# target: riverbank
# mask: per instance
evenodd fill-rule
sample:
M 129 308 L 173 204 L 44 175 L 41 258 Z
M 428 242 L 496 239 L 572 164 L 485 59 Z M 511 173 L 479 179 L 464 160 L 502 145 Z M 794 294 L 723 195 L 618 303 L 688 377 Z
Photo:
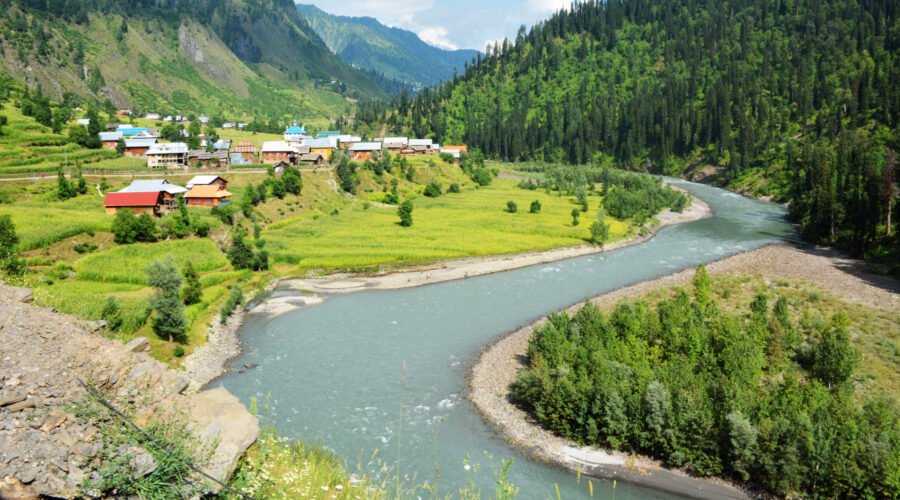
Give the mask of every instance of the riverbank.
M 680 472 L 666 469 L 651 459 L 579 445 L 556 436 L 537 425 L 528 414 L 508 401 L 509 387 L 527 363 L 525 355 L 532 332 L 545 321 L 541 320 L 499 340 L 484 350 L 473 367 L 469 379 L 470 399 L 486 420 L 505 435 L 510 442 L 538 459 L 592 476 L 628 482 L 680 495 L 713 498 L 741 498 L 747 496 L 744 492 L 721 481 L 695 478 Z M 727 258 L 707 265 L 711 275 L 754 274 L 770 279 L 786 279 L 806 282 L 836 295 L 847 301 L 886 310 L 900 310 L 900 287 L 895 280 L 865 273 L 860 262 L 847 258 L 832 250 L 817 248 L 802 249 L 783 244 L 777 244 Z M 688 284 L 694 275 L 691 269 L 614 291 L 590 300 L 601 307 L 613 305 L 623 299 L 635 298 L 657 289 Z M 569 308 L 570 314 L 582 307 L 582 303 Z
M 187 375 L 191 381 L 191 390 L 198 390 L 224 373 L 229 361 L 241 353 L 241 345 L 238 331 L 247 312 L 277 316 L 291 312 L 302 307 L 321 303 L 325 299 L 319 295 L 342 294 L 370 290 L 389 290 L 415 287 L 485 275 L 608 251 L 645 242 L 654 237 L 663 227 L 713 217 L 712 209 L 702 200 L 692 195 L 692 204 L 681 213 L 666 210 L 656 217 L 659 223 L 647 235 L 624 240 L 603 246 L 589 245 L 561 248 L 547 251 L 454 260 L 372 276 L 362 276 L 347 274 L 337 274 L 315 279 L 295 279 L 289 278 L 276 280 L 267 287 L 267 292 L 275 289 L 302 292 L 305 296 L 292 295 L 272 298 L 264 301 L 246 311 L 236 312 L 226 325 L 211 324 L 206 344 L 187 357 L 183 364 Z
M 639 236 L 602 246 L 588 245 L 561 248 L 545 251 L 452 260 L 377 275 L 365 276 L 346 274 L 337 274 L 315 279 L 286 279 L 280 284 L 284 287 L 312 294 L 339 294 L 370 290 L 395 290 L 475 277 L 609 251 L 646 242 L 664 227 L 698 220 L 714 216 L 709 206 L 701 199 L 693 196 L 691 205 L 680 213 L 667 210 L 656 217 L 659 222 L 646 236 Z M 289 312 L 289 308 L 281 307 L 278 311 Z

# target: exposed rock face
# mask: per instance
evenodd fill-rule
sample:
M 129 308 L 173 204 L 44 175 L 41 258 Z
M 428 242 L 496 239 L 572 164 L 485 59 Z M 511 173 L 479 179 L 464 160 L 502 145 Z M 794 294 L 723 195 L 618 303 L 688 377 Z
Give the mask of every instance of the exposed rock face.
M 259 429 L 257 420 L 225 389 L 216 389 L 187 396 L 182 394 L 188 388 L 188 379 L 148 356 L 149 342 L 139 338 L 125 346 L 90 332 L 84 321 L 25 303 L 31 292 L 0 285 L 0 498 L 34 498 L 40 496 L 72 498 L 78 495 L 80 486 L 88 479 L 89 463 L 102 446 L 102 433 L 91 423 L 73 414 L 70 409 L 87 395 L 78 379 L 93 383 L 113 402 L 130 405 L 135 411 L 137 425 L 144 425 L 153 418 L 163 418 L 174 411 L 185 418 L 194 434 L 213 450 L 209 463 L 196 464 L 217 479 L 228 479 L 240 457 L 256 439 Z M 157 466 L 152 457 L 138 449 L 133 453 L 137 474 L 149 474 Z

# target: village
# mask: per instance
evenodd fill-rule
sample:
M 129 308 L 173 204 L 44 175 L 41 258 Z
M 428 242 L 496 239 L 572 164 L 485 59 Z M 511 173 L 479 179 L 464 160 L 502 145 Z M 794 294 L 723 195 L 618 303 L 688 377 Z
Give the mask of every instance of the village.
M 98 133 L 103 149 L 120 151 L 124 156 L 145 160 L 148 168 L 166 171 L 170 169 L 183 170 L 199 169 L 223 172 L 239 166 L 265 165 L 276 176 L 280 177 L 288 167 L 320 167 L 331 161 L 337 151 L 346 154 L 351 161 L 365 162 L 380 159 L 384 153 L 401 156 L 444 155 L 457 161 L 469 149 L 464 145 L 440 145 L 431 140 L 405 137 L 387 137 L 370 140 L 336 131 L 322 131 L 311 136 L 302 125 L 294 124 L 286 128 L 281 141 L 264 141 L 261 148 L 249 141 L 234 142 L 230 139 L 207 140 L 205 133 L 198 136 L 200 149 L 191 149 L 187 142 L 167 142 L 162 139 L 159 131 L 149 127 L 115 123 L 108 131 Z M 179 199 L 183 199 L 185 205 L 197 207 L 213 207 L 230 204 L 232 195 L 227 189 L 228 181 L 219 175 L 197 175 L 183 187 L 163 179 L 137 180 L 122 190 L 108 193 L 103 203 L 107 213 L 112 215 L 123 209 L 160 216 L 177 208 Z M 182 116 L 161 116 L 156 113 L 147 113 L 144 119 L 181 123 L 188 120 Z M 223 129 L 244 129 L 245 123 L 228 122 L 222 125 Z M 130 116 L 130 110 L 120 110 L 116 114 L 121 117 Z M 209 118 L 202 116 L 196 119 L 202 124 L 208 124 Z M 178 135 L 188 135 L 182 128 Z

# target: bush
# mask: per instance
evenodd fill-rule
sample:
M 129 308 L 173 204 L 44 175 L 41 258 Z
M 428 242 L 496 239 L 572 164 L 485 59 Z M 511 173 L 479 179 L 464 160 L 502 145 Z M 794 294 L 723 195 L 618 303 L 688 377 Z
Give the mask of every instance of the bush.
M 220 312 L 220 320 L 221 324 L 225 324 L 227 320 L 233 313 L 237 306 L 241 305 L 243 301 L 243 294 L 241 290 L 237 285 L 233 285 L 229 290 L 229 293 L 221 311 Z
M 210 229 L 210 225 L 207 221 L 198 220 L 193 223 L 192 229 L 195 235 L 199 237 L 204 238 L 208 236 Z
M 106 321 L 108 330 L 112 332 L 118 332 L 123 324 L 123 320 L 121 316 L 121 308 L 116 298 L 110 295 L 101 313 L 101 319 Z
M 184 356 L 185 352 L 183 347 L 181 345 L 177 345 L 175 348 L 173 353 L 176 358 L 180 358 Z
M 223 223 L 227 225 L 234 225 L 234 218 L 236 211 L 235 206 L 230 204 L 228 205 L 222 205 L 216 206 L 211 209 L 211 215 L 217 218 Z
M 202 299 L 202 286 L 199 280 L 199 276 L 192 264 L 188 262 L 185 267 L 183 272 L 184 280 L 184 286 L 181 293 L 183 302 L 186 305 L 191 305 L 199 303 Z
M 542 208 L 540 201 L 536 200 L 535 200 L 531 202 L 529 212 L 533 214 L 536 214 L 540 212 Z
M 509 213 L 516 213 L 518 209 L 517 204 L 513 201 L 511 200 L 507 202 L 506 207 L 506 211 Z
M 424 190 L 424 196 L 429 197 L 435 198 L 441 196 L 443 193 L 440 184 L 436 181 L 432 181 L 426 186 Z
M 182 342 L 186 340 L 185 335 L 187 328 L 187 320 L 184 314 L 184 306 L 180 298 L 182 279 L 171 257 L 163 261 L 158 260 L 151 263 L 146 270 L 148 284 L 156 289 L 151 300 L 151 306 L 156 313 L 152 321 L 152 327 L 155 333 L 162 339 L 167 339 Z
M 152 217 L 146 212 L 137 217 L 133 211 L 129 209 L 119 209 L 113 221 L 111 230 L 114 234 L 114 241 L 119 244 L 129 244 L 137 242 L 153 242 L 157 241 L 157 227 Z
M 92 243 L 88 242 L 84 243 L 80 243 L 73 245 L 73 249 L 76 253 L 83 254 L 91 253 L 97 250 L 98 247 Z
M 452 154 L 448 153 L 440 153 L 440 156 L 439 154 L 440 159 L 446 163 L 455 163 L 456 159 Z
M 24 274 L 25 266 L 24 262 L 19 259 L 15 252 L 15 248 L 20 241 L 16 231 L 15 226 L 10 215 L 5 214 L 0 216 L 0 271 L 9 276 L 19 277 Z
M 413 203 L 409 200 L 407 200 L 402 203 L 398 209 L 398 215 L 400 219 L 399 224 L 404 227 L 408 227 L 412 226 L 413 222 Z
M 460 193 L 461 191 L 460 185 L 457 183 L 453 183 L 449 186 L 448 191 L 448 193 Z

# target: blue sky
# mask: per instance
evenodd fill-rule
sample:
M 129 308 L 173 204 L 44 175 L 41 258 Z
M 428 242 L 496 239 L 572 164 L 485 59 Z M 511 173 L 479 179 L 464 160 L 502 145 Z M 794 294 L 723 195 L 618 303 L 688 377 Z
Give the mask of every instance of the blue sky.
M 385 24 L 402 28 L 415 32 L 424 40 L 433 45 L 449 49 L 464 48 L 483 50 L 486 44 L 506 37 L 513 39 L 520 25 L 531 25 L 550 16 L 554 12 L 569 5 L 572 0 L 300 0 L 300 3 L 313 3 L 326 12 L 340 15 L 373 17 Z

